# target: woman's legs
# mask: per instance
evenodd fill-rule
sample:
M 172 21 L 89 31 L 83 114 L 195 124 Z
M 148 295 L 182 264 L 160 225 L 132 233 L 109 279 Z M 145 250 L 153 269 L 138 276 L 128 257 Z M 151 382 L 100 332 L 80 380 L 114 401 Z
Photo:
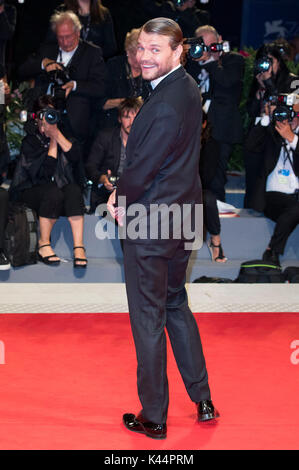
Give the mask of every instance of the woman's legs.
M 72 216 L 68 217 L 71 227 L 73 237 L 74 251 L 74 258 L 78 258 L 81 260 L 76 260 L 76 264 L 85 266 L 87 263 L 85 252 L 83 238 L 84 218 L 83 214 L 78 216 Z
M 61 259 L 55 255 L 54 251 L 51 246 L 50 242 L 52 229 L 57 220 L 58 219 L 51 219 L 39 216 L 39 221 L 40 234 L 39 243 L 39 253 L 43 258 L 50 256 L 49 261 L 51 262 L 58 261 Z
M 64 205 L 65 213 L 70 223 L 73 237 L 74 254 L 74 258 L 78 258 L 80 259 L 75 261 L 77 266 L 86 266 L 87 262 L 84 247 L 83 235 L 84 225 L 84 203 L 81 188 L 76 184 L 69 184 L 63 188 L 64 196 Z

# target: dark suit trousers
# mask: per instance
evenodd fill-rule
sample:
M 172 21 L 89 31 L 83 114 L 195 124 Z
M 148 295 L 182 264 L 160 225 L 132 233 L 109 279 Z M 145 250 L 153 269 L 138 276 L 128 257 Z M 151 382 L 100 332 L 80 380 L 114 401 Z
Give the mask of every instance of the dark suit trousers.
M 266 206 L 264 212 L 266 216 L 276 222 L 275 228 L 269 244 L 270 248 L 278 254 L 283 254 L 285 247 L 288 238 L 299 222 L 299 203 L 295 194 L 286 194 L 279 192 L 266 192 Z
M 7 222 L 8 208 L 8 192 L 2 188 L 0 186 L 0 250 L 2 250 L 4 246 L 4 235 Z
M 169 402 L 166 357 L 166 338 L 165 327 L 168 333 L 176 361 L 188 393 L 192 401 L 197 402 L 204 399 L 210 399 L 210 391 L 208 383 L 208 376 L 199 333 L 196 321 L 188 305 L 187 294 L 185 288 L 185 277 L 190 251 L 185 251 L 183 241 L 171 241 L 165 246 L 154 242 L 149 246 L 145 244 L 135 244 L 125 239 L 124 244 L 124 258 L 126 285 L 132 331 L 135 344 L 138 364 L 137 375 L 138 394 L 142 405 L 142 412 L 145 419 L 158 423 L 166 423 Z

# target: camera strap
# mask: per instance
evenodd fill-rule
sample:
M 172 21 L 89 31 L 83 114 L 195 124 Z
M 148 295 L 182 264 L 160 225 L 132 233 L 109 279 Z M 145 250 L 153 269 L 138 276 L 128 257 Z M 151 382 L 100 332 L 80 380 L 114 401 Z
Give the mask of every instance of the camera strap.
M 288 150 L 285 140 L 283 140 L 282 145 L 282 146 L 284 150 L 284 165 L 288 159 L 294 173 L 295 175 L 295 171 L 293 161 L 293 157 L 294 153 L 293 149 Z M 292 154 L 292 158 L 291 156 Z
M 90 30 L 91 20 L 91 18 L 89 14 L 88 16 L 86 25 L 85 25 L 82 20 L 81 38 L 85 41 L 86 41 Z

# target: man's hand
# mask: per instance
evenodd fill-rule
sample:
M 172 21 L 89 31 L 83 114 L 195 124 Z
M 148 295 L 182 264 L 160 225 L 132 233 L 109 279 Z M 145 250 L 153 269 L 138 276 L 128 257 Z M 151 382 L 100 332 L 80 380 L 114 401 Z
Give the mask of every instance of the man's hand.
M 116 190 L 114 190 L 111 194 L 109 198 L 107 203 L 107 207 L 112 218 L 117 220 L 118 224 L 123 227 L 123 220 L 125 212 L 125 209 L 122 207 L 115 207 L 116 197 Z
M 62 70 L 63 68 L 60 64 L 54 61 L 52 60 L 54 59 L 44 58 L 42 62 L 43 67 L 46 72 L 50 72 L 56 70 Z
M 289 142 L 291 143 L 293 140 L 295 136 L 294 132 L 293 132 L 290 124 L 287 120 L 283 120 L 285 121 L 279 122 L 277 120 L 275 127 L 275 128 L 280 135 Z
M 103 184 L 108 191 L 113 191 L 114 187 L 113 186 L 109 180 L 109 176 L 111 176 L 111 170 L 108 169 L 107 174 L 108 175 L 102 174 L 100 178 L 100 183 Z
M 4 3 L 1 7 L 0 5 L 0 14 L 4 12 L 5 7 Z
M 256 74 L 256 78 L 261 87 L 264 88 L 264 81 L 268 80 L 272 75 L 272 65 L 271 65 L 268 71 L 260 73 L 257 76 Z
M 66 98 L 67 98 L 70 93 L 73 89 L 75 85 L 74 81 L 69 81 L 71 82 L 67 82 L 64 86 L 63 84 L 62 89 L 66 90 L 66 96 L 65 94 Z
M 43 118 L 43 122 L 41 128 L 41 129 L 47 137 L 48 137 L 52 140 L 58 141 L 57 140 L 59 131 L 57 125 L 55 124 L 50 124 L 47 122 L 46 122 L 45 118 Z

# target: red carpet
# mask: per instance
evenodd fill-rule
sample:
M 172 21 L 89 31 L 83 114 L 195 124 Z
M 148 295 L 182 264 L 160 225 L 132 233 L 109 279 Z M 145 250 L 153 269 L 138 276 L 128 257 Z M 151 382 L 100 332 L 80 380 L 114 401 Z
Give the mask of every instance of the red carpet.
M 142 450 L 259 449 L 298 449 L 299 437 L 299 340 L 297 350 L 291 348 L 291 343 L 299 339 L 299 318 L 297 314 L 232 313 L 214 314 L 197 315 L 209 372 L 213 399 L 222 416 L 216 425 L 201 425 L 196 422 L 195 406 L 189 401 L 170 351 L 169 359 L 170 404 L 168 426 L 168 438 L 163 441 L 155 441 L 140 435 L 132 434 L 123 427 L 121 420 L 123 412 L 139 412 L 135 381 L 136 361 L 127 314 L 24 314 L 0 315 L 0 346 L 5 347 L 5 358 L 0 354 L 0 363 L 1 386 L 0 417 L 0 449 L 72 449 Z

